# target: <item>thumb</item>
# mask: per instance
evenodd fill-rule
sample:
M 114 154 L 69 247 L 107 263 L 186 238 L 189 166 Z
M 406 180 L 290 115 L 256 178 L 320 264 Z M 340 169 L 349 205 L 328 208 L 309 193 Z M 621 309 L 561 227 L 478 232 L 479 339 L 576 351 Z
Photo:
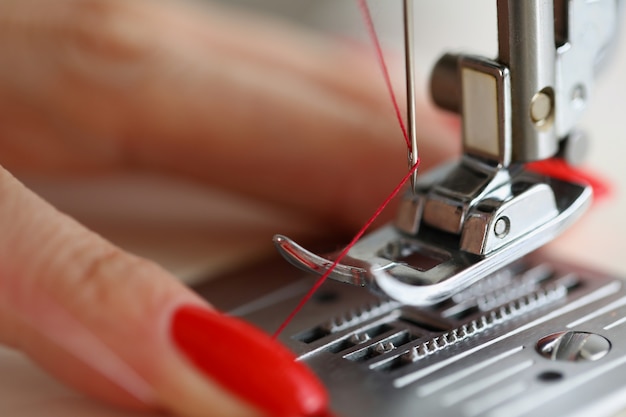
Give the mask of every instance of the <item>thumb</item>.
M 0 263 L 0 341 L 22 350 L 57 378 L 82 391 L 121 406 L 144 409 L 164 409 L 182 416 L 242 416 L 269 415 L 281 416 L 316 415 L 325 411 L 328 402 L 324 390 L 307 368 L 294 360 L 292 354 L 261 332 L 242 322 L 218 313 L 158 266 L 124 252 L 57 211 L 28 190 L 7 172 L 0 168 Z

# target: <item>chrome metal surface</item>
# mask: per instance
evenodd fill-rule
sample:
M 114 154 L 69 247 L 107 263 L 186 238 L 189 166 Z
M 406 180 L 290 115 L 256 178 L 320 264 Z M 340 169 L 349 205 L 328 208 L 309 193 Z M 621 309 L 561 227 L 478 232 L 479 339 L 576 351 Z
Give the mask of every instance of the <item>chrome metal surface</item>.
M 499 61 L 509 68 L 511 76 L 511 99 L 512 115 L 511 122 L 513 133 L 513 160 L 519 162 L 546 159 L 556 154 L 558 147 L 558 140 L 553 122 L 556 68 L 555 63 L 556 44 L 555 40 L 554 5 L 552 0 L 498 0 Z
M 332 279 L 360 286 L 366 286 L 376 293 L 382 293 L 407 305 L 426 305 L 438 303 L 475 283 L 508 264 L 536 249 L 551 240 L 569 226 L 585 209 L 592 199 L 589 187 L 569 183 L 525 172 L 516 176 L 504 194 L 496 189 L 485 201 L 492 205 L 483 204 L 468 212 L 466 224 L 470 226 L 461 237 L 444 233 L 430 227 L 422 227 L 416 235 L 403 234 L 395 227 L 389 226 L 369 234 L 354 246 L 331 274 Z M 326 258 L 313 254 L 284 236 L 275 236 L 275 244 L 279 252 L 294 265 L 306 271 L 322 274 L 330 268 L 337 254 L 331 255 Z M 503 217 L 508 218 L 509 230 L 505 236 L 497 236 L 496 226 Z M 553 193 L 553 207 L 543 206 L 544 193 Z M 483 253 L 470 246 L 466 242 L 482 242 Z
M 333 411 L 340 417 L 376 417 L 451 416 L 472 417 L 581 416 L 608 417 L 626 406 L 626 327 L 626 291 L 622 280 L 532 255 L 490 275 L 451 298 L 429 307 L 417 308 L 375 296 L 361 288 L 328 281 L 287 328 L 279 339 L 319 376 L 328 389 Z M 224 298 L 214 298 L 222 286 L 223 293 L 240 295 L 241 280 L 229 277 L 206 287 L 206 293 L 212 300 L 229 306 L 233 312 L 244 312 L 243 318 L 272 333 L 301 298 L 307 287 L 303 286 L 296 292 L 278 287 L 234 305 Z M 312 284 L 314 280 L 297 275 L 284 276 L 290 269 L 258 275 L 262 269 L 256 267 L 245 282 L 262 282 L 269 286 L 276 280 Z M 550 336 L 562 344 L 556 351 L 554 360 L 536 348 Z
M 462 112 L 463 156 L 456 164 L 445 166 L 413 183 L 411 189 L 401 204 L 396 227 L 374 233 L 355 246 L 332 274 L 331 278 L 369 287 L 407 304 L 420 305 L 438 302 L 551 240 L 581 215 L 591 199 L 590 188 L 525 172 L 522 163 L 558 156 L 573 162 L 581 161 L 585 142 L 569 122 L 572 115 L 578 117 L 589 93 L 591 75 L 589 69 L 594 67 L 613 36 L 618 4 L 615 0 L 586 1 L 582 0 L 498 0 L 499 58 L 495 60 L 466 55 L 445 55 L 435 67 L 431 83 L 434 99 L 446 108 Z M 330 268 L 332 258 L 326 259 L 310 253 L 285 237 L 278 237 L 276 243 L 279 250 L 291 263 L 311 272 L 322 273 Z M 404 0 L 409 121 L 414 119 L 414 96 L 411 1 Z M 413 138 L 415 125 L 411 122 L 410 129 Z
M 513 161 L 520 162 L 546 158 L 554 155 L 557 150 L 558 142 L 571 135 L 587 107 L 592 93 L 595 77 L 607 63 L 607 56 L 613 47 L 623 6 L 620 0 L 556 0 L 552 1 L 534 0 L 525 1 L 507 0 L 498 0 L 499 52 L 498 62 L 511 71 L 511 95 L 512 117 L 511 121 L 514 141 Z M 459 62 L 464 55 L 445 54 L 436 64 L 431 77 L 431 94 L 436 104 L 444 109 L 458 113 L 462 112 L 462 83 Z
M 479 57 L 460 56 L 459 63 L 462 95 L 463 147 L 463 154 L 493 161 L 503 167 L 508 167 L 512 161 L 513 153 L 513 139 L 520 140 L 519 133 L 514 138 L 511 121 L 515 116 L 511 104 L 512 91 L 510 69 L 497 62 Z
M 570 331 L 552 334 L 540 339 L 537 344 L 537 350 L 540 354 L 548 359 L 555 360 L 561 360 L 574 362 L 583 361 L 595 361 L 600 359 L 605 356 L 610 352 L 611 346 L 610 342 L 604 337 L 594 333 Z
M 460 161 L 420 176 L 402 202 L 395 226 L 387 226 L 368 235 L 349 250 L 322 287 L 323 295 L 307 305 L 279 338 L 316 372 L 329 389 L 334 412 L 343 417 L 461 416 L 465 417 L 610 416 L 626 408 L 626 290 L 621 280 L 533 256 L 524 257 L 559 234 L 581 215 L 592 199 L 589 187 L 528 172 L 522 163 L 558 156 L 572 162 L 580 161 L 586 147 L 573 126 L 587 104 L 594 72 L 607 50 L 614 33 L 619 2 L 615 0 L 498 0 L 499 58 L 495 60 L 465 55 L 445 55 L 435 68 L 431 84 L 435 101 L 446 109 L 462 113 L 464 153 Z M 244 317 L 272 333 L 300 300 L 301 294 L 278 299 L 272 294 L 243 308 Z M 329 270 L 339 252 L 322 258 L 283 236 L 275 236 L 276 247 L 287 260 L 305 271 L 321 274 Z M 412 42 L 410 0 L 405 0 L 405 15 L 409 119 L 413 122 Z
M 555 121 L 558 136 L 562 138 L 566 136 L 573 130 L 585 111 L 593 89 L 594 79 L 602 64 L 606 64 L 606 56 L 616 36 L 618 22 L 621 15 L 619 0 L 566 0 L 566 27 L 562 44 L 558 47 L 556 55 Z
M 562 141 L 559 156 L 571 165 L 575 166 L 580 165 L 584 162 L 589 146 L 588 142 L 589 142 L 588 138 L 584 131 L 578 129 L 574 129 L 567 138 Z

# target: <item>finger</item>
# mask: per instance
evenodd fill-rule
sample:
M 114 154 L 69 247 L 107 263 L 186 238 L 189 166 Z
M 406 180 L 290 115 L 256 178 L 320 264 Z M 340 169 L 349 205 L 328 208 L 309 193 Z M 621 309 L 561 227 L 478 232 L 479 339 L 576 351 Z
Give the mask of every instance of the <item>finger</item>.
M 156 265 L 123 252 L 55 210 L 30 192 L 3 169 L 0 173 L 0 285 L 0 341 L 21 349 L 56 377 L 80 390 L 105 400 L 128 407 L 165 409 L 182 416 L 246 416 L 269 415 L 283 416 L 316 415 L 327 407 L 325 390 L 307 369 L 284 348 L 259 331 L 237 320 L 219 314 Z
M 85 170 L 123 166 L 177 174 L 281 205 L 319 219 L 352 228 L 363 221 L 406 172 L 406 149 L 374 56 L 369 50 L 293 29 L 284 24 L 247 18 L 216 8 L 197 8 L 181 2 L 98 0 L 65 0 L 43 5 L 37 1 L 13 0 L 9 12 L 13 30 L 3 34 L 12 72 L 3 74 L 7 111 L 19 112 L 25 122 L 5 136 L 3 147 L 19 161 L 26 160 L 22 126 L 39 112 L 39 125 L 29 126 L 32 136 L 51 128 L 68 146 L 46 147 L 35 163 L 43 167 L 68 167 Z M 448 155 L 456 148 L 456 130 L 446 126 L 443 118 L 422 104 L 419 113 L 420 150 L 425 168 Z M 13 111 L 16 102 L 25 104 Z

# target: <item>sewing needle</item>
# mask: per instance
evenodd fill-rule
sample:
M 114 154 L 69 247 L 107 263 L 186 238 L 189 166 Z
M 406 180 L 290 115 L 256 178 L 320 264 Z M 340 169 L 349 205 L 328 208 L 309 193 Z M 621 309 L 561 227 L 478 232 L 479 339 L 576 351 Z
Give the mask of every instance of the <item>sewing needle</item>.
M 414 49 L 413 45 L 414 41 L 413 26 L 413 0 L 404 0 L 404 20 L 405 54 L 406 87 L 407 89 L 407 124 L 408 134 L 410 138 L 411 147 L 408 152 L 408 164 L 410 170 L 418 162 L 419 158 L 417 144 L 417 140 L 415 120 L 416 104 L 415 81 L 414 58 Z M 413 193 L 415 193 L 415 186 L 417 175 L 416 169 L 411 177 L 411 188 Z

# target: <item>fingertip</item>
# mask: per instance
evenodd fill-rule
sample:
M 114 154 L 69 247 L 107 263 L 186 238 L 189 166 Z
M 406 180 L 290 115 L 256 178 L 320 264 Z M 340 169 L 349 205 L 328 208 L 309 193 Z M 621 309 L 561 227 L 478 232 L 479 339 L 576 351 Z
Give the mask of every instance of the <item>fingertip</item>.
M 171 328 L 172 341 L 180 352 L 202 373 L 225 389 L 267 414 L 279 417 L 298 416 L 314 416 L 325 411 L 328 406 L 328 399 L 325 388 L 305 365 L 297 361 L 294 355 L 283 346 L 271 339 L 267 334 L 240 320 L 220 313 L 196 306 L 182 306 L 173 313 Z

